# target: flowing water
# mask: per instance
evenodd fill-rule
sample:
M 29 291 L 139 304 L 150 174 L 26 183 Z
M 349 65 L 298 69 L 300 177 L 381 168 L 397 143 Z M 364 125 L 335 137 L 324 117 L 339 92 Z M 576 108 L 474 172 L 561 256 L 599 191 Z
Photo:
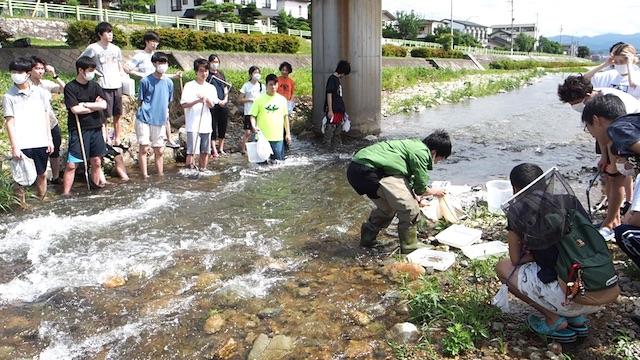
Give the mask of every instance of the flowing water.
M 352 153 L 317 154 L 311 144 L 296 144 L 285 164 L 272 167 L 251 166 L 237 155 L 215 162 L 211 174 L 194 179 L 171 170 L 164 180 L 137 181 L 89 194 L 78 188 L 79 196 L 68 199 L 55 199 L 30 211 L 0 218 L 0 358 L 79 359 L 204 359 L 231 337 L 238 343 L 237 356 L 246 357 L 257 334 L 282 334 L 295 338 L 294 358 L 343 358 L 357 342 L 373 344 L 375 357 L 385 358 L 384 331 L 407 316 L 389 304 L 394 296 L 385 277 L 379 274 L 380 256 L 357 247 L 359 224 L 365 217 L 370 205 L 351 190 L 343 174 Z M 581 168 L 594 164 L 593 141 L 581 128 L 578 114 L 557 100 L 555 88 L 562 78 L 552 75 L 531 86 L 514 92 L 431 109 L 422 113 L 385 119 L 382 137 L 424 136 L 436 128 L 447 128 L 454 137 L 454 155 L 432 171 L 432 179 L 475 185 L 492 178 L 503 177 L 520 161 L 534 161 L 545 167 L 556 165 L 579 181 L 588 178 Z M 218 314 L 225 320 L 221 330 L 211 335 L 202 330 L 209 314 Z M 372 320 L 366 324 L 354 314 L 367 313 Z M 127 280 L 119 287 L 104 286 L 114 280 Z

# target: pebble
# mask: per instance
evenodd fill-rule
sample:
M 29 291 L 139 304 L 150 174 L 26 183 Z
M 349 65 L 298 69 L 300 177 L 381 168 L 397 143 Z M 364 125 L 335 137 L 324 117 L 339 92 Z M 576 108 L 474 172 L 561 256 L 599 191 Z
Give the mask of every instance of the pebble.
M 365 326 L 368 325 L 371 321 L 370 317 L 366 314 L 359 311 L 353 311 L 350 313 L 350 317 L 357 325 L 361 326 Z
M 404 344 L 404 345 L 416 342 L 420 337 L 420 333 L 417 327 L 411 323 L 405 322 L 403 323 L 399 323 L 394 325 L 388 334 L 389 339 L 399 344 Z
M 553 342 L 548 345 L 548 349 L 555 354 L 558 355 L 562 354 L 562 346 L 561 344 L 556 342 Z
M 225 322 L 225 321 L 220 314 L 214 314 L 207 319 L 204 325 L 204 329 L 205 333 L 209 334 L 213 334 L 217 332 L 224 326 Z
M 217 349 L 208 356 L 208 359 L 217 360 L 226 360 L 230 359 L 235 356 L 238 348 L 237 342 L 231 337 L 223 346 Z
M 302 287 L 298 289 L 298 295 L 301 297 L 306 297 L 310 295 L 311 291 L 312 290 L 308 287 Z
M 555 354 L 555 353 L 551 351 L 546 351 L 548 352 L 545 352 L 546 357 L 551 360 L 556 360 L 560 358 Z
M 126 284 L 126 278 L 122 276 L 118 275 L 116 275 L 109 278 L 104 282 L 103 286 L 107 288 L 115 288 L 120 287 Z
M 529 359 L 532 360 L 542 360 L 543 358 L 542 354 L 538 352 L 534 352 L 530 354 Z
M 279 315 L 283 308 L 277 307 L 274 308 L 267 308 L 260 310 L 257 314 L 258 318 L 262 320 L 269 318 L 272 318 L 278 315 Z

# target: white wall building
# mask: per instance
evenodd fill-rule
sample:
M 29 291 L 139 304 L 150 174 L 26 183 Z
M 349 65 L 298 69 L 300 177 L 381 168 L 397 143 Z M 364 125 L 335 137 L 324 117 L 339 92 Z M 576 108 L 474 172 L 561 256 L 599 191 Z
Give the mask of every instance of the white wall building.
M 310 4 L 308 0 L 208 0 L 218 4 L 226 2 L 230 2 L 241 5 L 247 5 L 250 3 L 255 3 L 258 10 L 262 13 L 263 17 L 275 17 L 279 11 L 283 10 L 292 16 L 299 17 L 308 18 L 308 8 Z M 151 12 L 160 15 L 169 16 L 186 17 L 195 18 L 195 7 L 202 5 L 207 0 L 156 0 L 155 6 L 152 6 Z
M 533 24 L 513 24 L 513 26 L 509 25 L 494 25 L 490 26 L 493 32 L 500 30 L 510 33 L 512 33 L 516 38 L 518 34 L 523 33 L 532 37 L 537 38 L 537 30 L 536 25 L 532 23 Z
M 284 10 L 287 14 L 296 18 L 301 18 L 308 19 L 308 11 L 310 4 L 310 0 L 281 0 L 277 2 L 277 8 L 278 12 Z
M 487 46 L 488 37 L 488 33 L 489 27 L 485 26 L 475 23 L 467 21 L 457 20 L 453 19 L 453 29 L 461 31 L 463 33 L 467 33 L 480 42 L 483 46 Z M 448 27 L 451 22 L 450 19 L 444 19 L 440 21 Z

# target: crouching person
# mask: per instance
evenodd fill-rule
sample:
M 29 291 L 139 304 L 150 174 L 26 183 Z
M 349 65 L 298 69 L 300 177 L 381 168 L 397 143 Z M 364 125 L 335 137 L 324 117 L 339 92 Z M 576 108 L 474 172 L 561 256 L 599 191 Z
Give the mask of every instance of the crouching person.
M 377 245 L 376 238 L 379 231 L 388 227 L 396 214 L 399 220 L 398 231 L 401 251 L 404 255 L 422 246 L 417 239 L 416 221 L 419 214 L 419 195 L 444 196 L 444 191 L 427 187 L 429 178 L 428 173 L 434 164 L 448 157 L 451 153 L 451 143 L 449 135 L 444 130 L 437 130 L 421 141 L 417 139 L 395 140 L 383 141 L 362 149 L 355 154 L 347 170 L 347 179 L 356 192 L 361 195 L 367 195 L 376 206 L 366 222 L 362 224 L 360 246 L 373 247 Z
M 605 241 L 588 219 L 586 213 L 577 200 L 574 195 L 538 195 L 533 191 L 532 196 L 550 196 L 539 203 L 523 198 L 520 204 L 517 197 L 514 203 L 520 205 L 518 216 L 523 219 L 530 219 L 533 212 L 539 213 L 540 204 L 547 204 L 570 197 L 574 198 L 576 207 L 570 220 L 572 232 L 562 235 L 560 241 L 541 249 L 533 250 L 525 247 L 524 240 L 541 239 L 541 234 L 523 233 L 508 214 L 507 237 L 509 249 L 509 257 L 500 261 L 495 267 L 500 280 L 508 286 L 509 292 L 539 311 L 543 317 L 531 313 L 527 319 L 527 324 L 532 331 L 549 339 L 563 343 L 568 343 L 588 334 L 587 320 L 586 315 L 594 313 L 601 309 L 601 305 L 614 302 L 620 292 L 617 282 L 617 277 Z M 541 168 L 535 164 L 524 163 L 513 168 L 510 174 L 510 179 L 514 192 L 518 192 L 543 174 Z M 546 229 L 550 229 L 548 220 L 558 218 L 553 207 L 544 217 Z M 598 266 L 589 267 L 590 261 L 598 261 Z M 575 266 L 578 262 L 585 266 Z

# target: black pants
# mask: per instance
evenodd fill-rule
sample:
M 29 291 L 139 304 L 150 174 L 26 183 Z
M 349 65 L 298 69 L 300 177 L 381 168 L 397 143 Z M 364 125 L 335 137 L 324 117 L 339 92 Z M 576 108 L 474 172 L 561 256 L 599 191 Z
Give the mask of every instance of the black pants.
M 615 228 L 615 235 L 616 241 L 621 250 L 627 254 L 634 262 L 634 263 L 640 267 L 640 227 L 636 227 L 631 225 L 621 225 Z
M 227 126 L 228 122 L 229 112 L 227 107 L 220 107 L 219 105 L 215 105 L 211 110 L 212 120 L 212 128 L 211 139 L 224 139 L 226 136 Z
M 380 179 L 384 178 L 384 173 L 381 169 L 377 169 L 351 161 L 347 169 L 347 177 L 348 181 L 355 191 L 360 195 L 366 195 L 372 199 L 380 198 L 377 195 Z

